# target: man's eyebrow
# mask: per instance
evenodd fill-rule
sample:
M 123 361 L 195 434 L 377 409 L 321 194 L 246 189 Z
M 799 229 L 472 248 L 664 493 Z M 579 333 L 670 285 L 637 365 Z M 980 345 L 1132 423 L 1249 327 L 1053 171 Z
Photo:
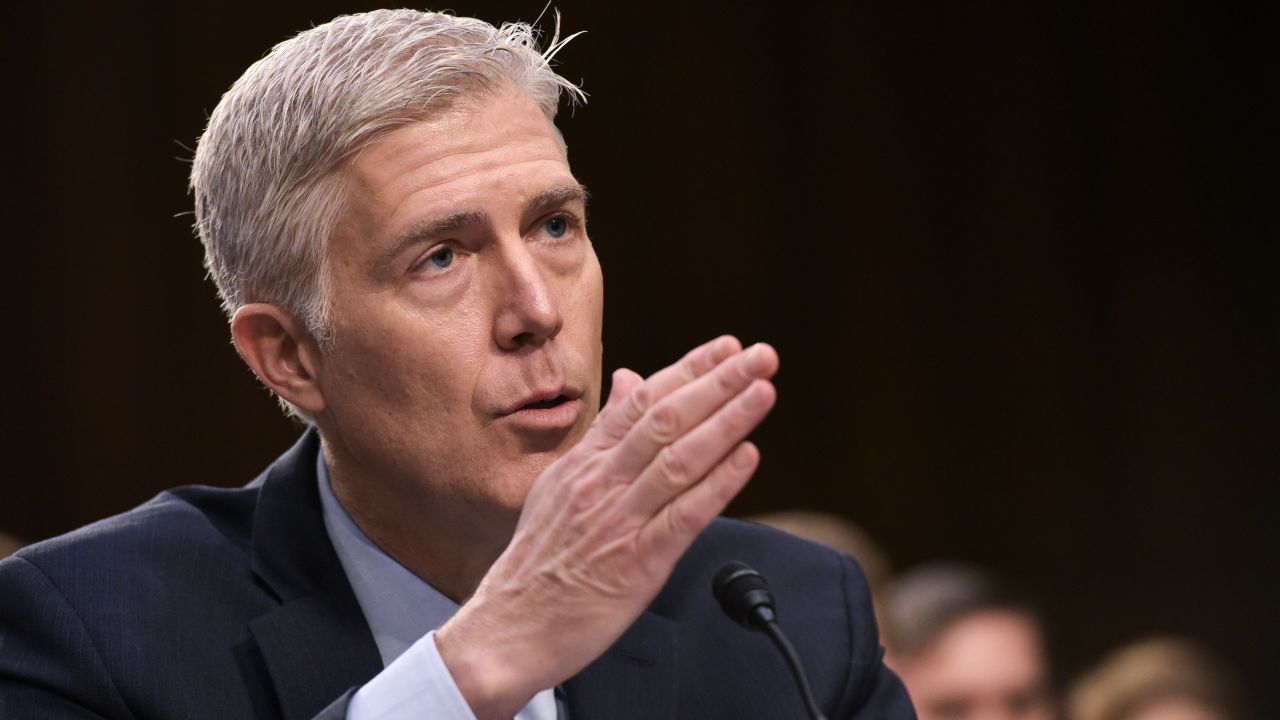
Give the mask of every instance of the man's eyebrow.
M 417 244 L 428 242 L 434 239 L 452 234 L 487 221 L 487 216 L 483 211 L 472 210 L 454 213 L 443 217 L 429 219 L 415 224 L 399 235 L 390 248 L 379 257 L 376 267 L 384 271 L 407 249 Z M 535 194 L 524 205 L 524 214 L 540 214 L 576 202 L 586 203 L 589 194 L 585 186 L 578 184 L 567 184 L 553 187 Z
M 399 235 L 390 248 L 379 259 L 377 267 L 384 270 L 409 247 L 443 236 L 455 233 L 472 226 L 484 223 L 487 217 L 484 212 L 471 210 L 454 213 L 446 216 L 425 220 L 415 224 Z
M 567 184 L 547 189 L 536 194 L 525 203 L 525 214 L 540 214 L 571 203 L 578 202 L 586 204 L 589 194 L 586 187 L 580 184 Z

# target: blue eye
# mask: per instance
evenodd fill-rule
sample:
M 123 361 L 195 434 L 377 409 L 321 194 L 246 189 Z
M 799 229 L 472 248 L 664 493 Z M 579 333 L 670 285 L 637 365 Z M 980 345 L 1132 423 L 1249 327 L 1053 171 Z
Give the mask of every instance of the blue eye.
M 437 269 L 446 269 L 453 263 L 454 257 L 453 249 L 445 247 L 438 250 L 431 254 L 427 259 L 427 263 Z
M 567 221 L 564 217 L 555 217 L 548 220 L 544 223 L 544 227 L 548 235 L 554 239 L 558 239 L 562 237 L 568 232 L 569 228 Z

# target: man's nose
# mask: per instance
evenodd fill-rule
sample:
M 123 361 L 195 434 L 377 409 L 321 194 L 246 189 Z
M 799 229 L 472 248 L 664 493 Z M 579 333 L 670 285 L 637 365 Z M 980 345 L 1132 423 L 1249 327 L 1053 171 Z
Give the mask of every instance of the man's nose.
M 537 346 L 556 336 L 562 327 L 563 321 L 557 300 L 545 276 L 545 271 L 522 239 L 499 250 L 493 290 L 497 297 L 494 325 L 495 341 L 503 350 L 517 350 L 527 345 Z

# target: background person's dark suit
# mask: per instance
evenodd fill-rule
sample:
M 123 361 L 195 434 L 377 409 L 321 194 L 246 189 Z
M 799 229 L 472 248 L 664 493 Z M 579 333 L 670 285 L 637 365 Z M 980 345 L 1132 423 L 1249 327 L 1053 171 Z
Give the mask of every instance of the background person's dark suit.
M 252 484 L 240 489 L 183 488 L 166 493 L 136 510 L 26 550 L 0 565 L 0 718 L 308 718 L 381 670 L 378 651 L 323 527 L 315 474 L 318 437 L 311 432 Z M 882 663 L 864 576 L 851 560 L 826 549 L 753 525 L 721 521 L 703 534 L 686 555 L 655 602 L 607 653 L 565 685 L 572 719 L 739 718 L 804 717 L 801 702 L 786 668 L 764 637 L 734 626 L 713 603 L 708 579 L 728 559 L 746 559 L 772 580 L 783 620 L 809 670 L 820 703 L 832 717 L 913 718 L 906 692 Z M 346 697 L 330 706 L 325 716 L 343 716 Z

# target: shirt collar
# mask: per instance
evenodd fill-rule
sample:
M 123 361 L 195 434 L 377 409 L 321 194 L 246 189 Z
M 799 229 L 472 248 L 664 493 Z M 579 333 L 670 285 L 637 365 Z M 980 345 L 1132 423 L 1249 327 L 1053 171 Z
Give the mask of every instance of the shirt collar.
M 453 616 L 459 606 L 384 552 L 357 526 L 344 509 L 331 488 L 327 466 L 321 451 L 317 456 L 317 475 L 322 505 L 324 525 L 372 633 L 384 665 L 389 664 L 428 632 L 437 629 Z

